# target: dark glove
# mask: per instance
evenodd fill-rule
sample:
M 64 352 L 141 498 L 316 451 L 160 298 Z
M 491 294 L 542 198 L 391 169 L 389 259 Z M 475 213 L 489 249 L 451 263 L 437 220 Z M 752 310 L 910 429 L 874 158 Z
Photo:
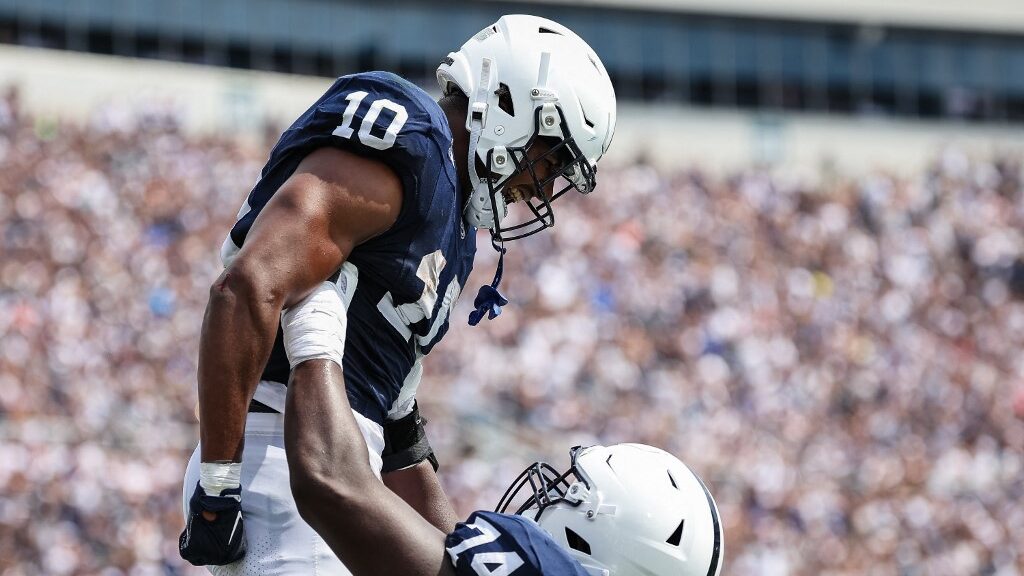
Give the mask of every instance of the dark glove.
M 219 496 L 209 496 L 197 482 L 196 489 L 189 502 L 189 511 L 185 528 L 179 539 L 179 550 L 181 557 L 196 566 L 230 564 L 242 558 L 246 551 L 246 541 L 240 504 L 241 488 L 224 490 Z M 203 512 L 215 513 L 216 517 L 212 520 L 204 519 Z

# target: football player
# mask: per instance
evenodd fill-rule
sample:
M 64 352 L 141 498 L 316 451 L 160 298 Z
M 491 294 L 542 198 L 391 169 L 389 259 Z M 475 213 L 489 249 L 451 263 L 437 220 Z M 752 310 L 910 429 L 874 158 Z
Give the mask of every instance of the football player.
M 608 576 L 615 575 L 716 576 L 721 573 L 724 539 L 716 503 L 704 483 L 678 459 L 656 448 L 635 444 L 573 448 L 570 468 L 562 474 L 546 463 L 534 463 L 510 485 L 494 513 L 478 511 L 448 533 L 429 523 L 381 483 L 365 464 L 365 444 L 352 410 L 347 410 L 341 366 L 327 354 L 319 354 L 300 363 L 293 371 L 287 396 L 286 413 L 319 421 L 318 427 L 286 426 L 286 435 L 300 438 L 305 449 L 317 452 L 326 464 L 358 471 L 341 481 L 326 473 L 307 485 L 299 510 L 355 575 L 560 576 Z M 311 312 L 339 311 L 345 304 L 333 286 L 326 284 L 305 301 L 285 314 L 285 343 L 290 349 L 291 333 L 304 333 L 318 321 Z M 337 412 L 334 418 L 322 418 L 324 410 Z
M 436 103 L 419 88 L 391 73 L 371 72 L 342 77 L 281 136 L 221 249 L 225 270 L 212 286 L 201 335 L 199 366 L 200 442 L 188 465 L 183 492 L 186 526 L 178 543 L 182 558 L 222 574 L 346 574 L 345 568 L 312 528 L 319 528 L 317 488 L 324 481 L 343 484 L 365 472 L 378 477 L 412 506 L 432 529 L 448 533 L 457 520 L 435 476 L 436 464 L 414 402 L 423 358 L 447 332 L 450 312 L 472 268 L 478 227 L 490 230 L 492 245 L 504 255 L 504 242 L 529 235 L 554 224 L 553 200 L 570 191 L 590 194 L 596 183 L 596 165 L 611 143 L 615 122 L 615 96 L 609 77 L 595 52 L 571 30 L 546 19 L 519 15 L 502 17 L 445 58 L 436 72 L 444 96 Z M 345 415 L 316 397 L 288 393 L 289 374 L 299 362 L 325 353 L 343 369 Z M 326 280 L 346 305 L 341 311 L 307 311 L 315 321 L 286 341 L 280 328 L 282 313 L 306 298 Z M 502 257 L 492 283 L 479 291 L 470 323 L 497 315 L 505 301 L 499 291 Z M 312 440 L 344 415 L 358 426 L 324 440 L 332 449 Z M 362 451 L 354 466 L 342 466 L 327 456 L 343 448 Z M 519 203 L 525 218 L 515 223 L 507 214 L 511 203 Z

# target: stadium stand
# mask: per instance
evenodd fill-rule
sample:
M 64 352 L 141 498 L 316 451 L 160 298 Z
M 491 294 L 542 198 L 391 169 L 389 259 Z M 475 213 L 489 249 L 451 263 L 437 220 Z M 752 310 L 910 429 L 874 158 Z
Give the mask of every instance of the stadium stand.
M 971 157 L 951 148 L 910 179 L 873 171 L 851 179 L 828 176 L 795 182 L 752 167 L 720 178 L 694 170 L 668 173 L 637 162 L 605 170 L 597 194 L 562 205 L 556 229 L 517 245 L 507 261 L 511 305 L 500 319 L 482 328 L 457 327 L 429 361 L 422 399 L 446 484 L 460 512 L 493 505 L 505 480 L 536 455 L 561 462 L 570 442 L 633 440 L 660 445 L 686 458 L 714 488 L 726 523 L 730 574 L 1019 574 L 1023 569 L 1024 509 L 1008 504 L 1020 501 L 1024 423 L 1013 415 L 1012 394 L 1024 376 L 1024 274 L 1021 158 Z M 0 286 L 0 574 L 188 574 L 174 547 L 180 526 L 180 472 L 194 441 L 196 346 L 208 285 L 218 272 L 217 249 L 246 183 L 256 178 L 266 150 L 228 138 L 185 136 L 172 110 L 100 110 L 84 125 L 47 121 L 20 112 L 16 91 L 8 92 L 0 109 L 0 220 L 4 251 Z M 464 300 L 453 317 L 469 313 Z
M 786 1 L 670 0 L 555 2 L 208 0 L 203 2 L 0 0 L 0 413 L 0 576 L 202 574 L 178 558 L 181 473 L 197 437 L 195 375 L 199 331 L 210 284 L 220 271 L 217 249 L 281 128 L 326 87 L 325 77 L 368 68 L 395 69 L 427 86 L 438 56 L 501 12 L 526 11 L 559 18 L 596 42 L 622 95 L 621 128 L 593 195 L 557 203 L 557 227 L 514 246 L 506 261 L 505 290 L 513 300 L 499 320 L 478 328 L 463 325 L 471 298 L 461 299 L 447 340 L 428 359 L 420 400 L 446 487 L 460 514 L 494 505 L 509 479 L 537 457 L 564 465 L 568 446 L 579 443 L 637 441 L 666 447 L 698 470 L 716 495 L 726 527 L 726 574 L 748 576 L 975 575 L 1020 576 L 1024 569 L 1024 344 L 1024 86 L 1024 11 L 1016 0 Z M 482 250 L 469 289 L 489 281 L 495 257 Z M 438 32 L 446 9 L 452 36 Z

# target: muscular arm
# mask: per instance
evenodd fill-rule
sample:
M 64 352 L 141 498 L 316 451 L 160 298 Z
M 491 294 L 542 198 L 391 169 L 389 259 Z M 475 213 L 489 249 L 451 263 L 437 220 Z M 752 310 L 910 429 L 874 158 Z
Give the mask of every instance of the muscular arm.
M 356 245 L 388 229 L 398 217 L 402 195 L 401 185 L 394 173 L 383 164 L 335 149 L 322 149 L 309 155 L 258 216 L 239 255 L 212 288 L 201 341 L 200 376 L 200 411 L 203 461 L 240 460 L 247 406 L 272 348 L 281 310 L 298 302 L 342 265 Z M 372 474 L 365 444 L 349 406 L 340 366 L 327 360 L 312 360 L 295 367 L 289 387 L 285 415 L 286 452 L 292 476 L 292 490 L 301 513 L 355 574 L 450 575 L 454 571 L 444 557 L 444 532 L 434 527 Z
M 384 484 L 392 491 L 408 503 L 431 524 L 447 534 L 454 530 L 458 519 L 450 502 L 443 490 L 432 466 L 428 461 L 423 461 L 411 467 L 387 473 L 382 476 Z
M 448 576 L 454 574 L 454 569 L 445 557 L 445 533 L 432 525 L 374 476 L 369 465 L 366 446 L 350 407 L 345 390 L 341 367 L 328 360 L 316 359 L 302 363 L 293 370 L 289 387 L 285 415 L 285 446 L 291 472 L 291 485 L 300 514 L 316 530 L 354 575 L 394 576 Z
M 199 367 L 200 430 L 203 462 L 241 460 L 247 408 L 272 348 L 282 308 L 298 302 L 342 265 L 355 246 L 387 230 L 396 220 L 401 206 L 402 188 L 396 175 L 381 163 L 339 149 L 321 148 L 307 156 L 288 180 L 279 189 L 255 221 L 238 256 L 213 285 L 202 328 Z

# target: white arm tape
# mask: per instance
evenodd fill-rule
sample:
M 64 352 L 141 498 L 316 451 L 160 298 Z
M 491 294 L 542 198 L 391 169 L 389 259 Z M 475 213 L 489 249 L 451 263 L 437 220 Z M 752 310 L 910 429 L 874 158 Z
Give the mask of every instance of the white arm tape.
M 302 362 L 313 359 L 330 359 L 341 367 L 347 327 L 347 313 L 342 294 L 338 286 L 331 282 L 323 282 L 305 299 L 291 308 L 282 311 L 281 323 L 284 335 L 284 346 L 292 369 Z
M 200 477 L 199 484 L 208 495 L 216 496 L 220 496 L 223 490 L 239 488 L 240 486 L 241 463 L 225 462 L 217 462 L 205 463 L 200 463 Z

